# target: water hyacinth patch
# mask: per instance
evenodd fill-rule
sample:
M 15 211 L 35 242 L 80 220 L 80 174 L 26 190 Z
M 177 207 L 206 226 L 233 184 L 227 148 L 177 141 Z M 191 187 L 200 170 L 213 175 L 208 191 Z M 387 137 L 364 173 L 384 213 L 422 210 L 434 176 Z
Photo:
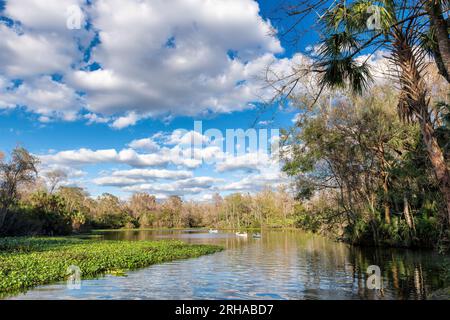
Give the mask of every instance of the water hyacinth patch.
M 117 275 L 124 275 L 124 270 L 131 270 L 155 264 L 181 259 L 192 258 L 207 254 L 212 254 L 223 249 L 219 247 L 207 245 L 191 245 L 178 241 L 142 241 L 138 242 L 118 241 L 85 240 L 73 238 L 5 238 L 0 240 L 0 296 L 5 296 L 23 292 L 33 287 L 67 279 L 67 269 L 71 266 L 78 266 L 81 270 L 83 279 L 96 277 L 109 273 Z

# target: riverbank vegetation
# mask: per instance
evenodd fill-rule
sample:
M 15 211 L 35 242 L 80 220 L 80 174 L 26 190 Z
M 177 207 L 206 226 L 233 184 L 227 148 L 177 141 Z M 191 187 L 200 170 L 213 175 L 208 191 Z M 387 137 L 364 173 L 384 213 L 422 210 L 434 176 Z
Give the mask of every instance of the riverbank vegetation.
M 305 204 L 299 216 L 299 226 L 306 229 L 331 233 L 349 242 L 363 245 L 418 246 L 433 247 L 443 251 L 448 250 L 450 242 L 450 154 L 449 149 L 450 135 L 449 100 L 450 48 L 447 1 L 376 1 L 357 0 L 353 1 L 296 1 L 282 6 L 283 18 L 292 26 L 283 36 L 293 41 L 300 40 L 301 30 L 296 29 L 306 17 L 316 17 L 316 12 L 324 12 L 323 16 L 316 20 L 321 40 L 311 49 L 304 65 L 297 65 L 285 73 L 269 70 L 267 80 L 277 93 L 276 98 L 300 109 L 298 122 L 285 136 L 285 171 L 295 178 L 299 197 Z
M 297 122 L 296 126 L 286 133 L 285 171 L 295 178 L 300 203 L 296 208 L 297 226 L 309 230 L 333 235 L 353 244 L 413 247 L 437 247 L 443 249 L 448 245 L 448 230 L 445 219 L 441 213 L 445 208 L 431 165 L 424 151 L 425 147 L 420 136 L 420 129 L 417 124 L 401 122 L 395 111 L 397 96 L 389 86 L 374 87 L 371 93 L 362 97 L 341 97 L 335 101 L 335 107 L 326 102 L 320 103 L 316 107 L 302 113 Z M 446 110 L 438 128 L 440 142 L 447 154 L 450 150 L 445 142 L 450 132 L 448 114 Z
M 81 272 L 81 278 L 86 279 L 108 274 L 123 275 L 125 271 L 144 267 L 154 264 L 181 259 L 192 258 L 221 251 L 221 247 L 206 245 L 189 245 L 179 241 L 141 241 L 137 242 L 119 241 L 84 240 L 72 238 L 1 238 L 0 243 L 0 296 L 11 294 L 16 294 L 27 289 L 37 286 L 68 279 L 71 266 L 77 267 Z

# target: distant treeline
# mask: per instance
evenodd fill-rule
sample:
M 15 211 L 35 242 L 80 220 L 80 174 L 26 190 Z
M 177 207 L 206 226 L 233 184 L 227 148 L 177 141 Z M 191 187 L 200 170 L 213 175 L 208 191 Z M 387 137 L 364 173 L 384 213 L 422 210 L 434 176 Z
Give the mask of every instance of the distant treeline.
M 233 194 L 223 198 L 217 193 L 209 203 L 183 202 L 179 196 L 172 196 L 159 203 L 154 196 L 146 193 L 136 193 L 126 202 L 111 194 L 104 194 L 94 200 L 83 188 L 73 187 L 56 187 L 63 174 L 57 171 L 45 173 L 47 184 L 42 183 L 38 170 L 38 159 L 22 148 L 15 148 L 7 162 L 3 156 L 0 165 L 0 203 L 1 207 L 0 226 L 0 236 L 36 235 L 63 235 L 95 229 L 146 228 L 179 228 L 202 227 L 229 228 L 255 228 L 263 226 L 281 227 L 294 225 L 294 212 L 295 200 L 283 189 L 273 192 L 268 189 L 255 195 L 243 194 Z

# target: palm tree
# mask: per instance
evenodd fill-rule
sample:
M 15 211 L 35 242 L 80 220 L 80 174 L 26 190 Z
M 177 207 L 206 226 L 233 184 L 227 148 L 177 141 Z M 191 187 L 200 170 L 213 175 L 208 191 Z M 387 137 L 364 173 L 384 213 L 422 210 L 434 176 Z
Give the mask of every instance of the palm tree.
M 448 12 L 450 1 L 446 0 L 421 0 L 428 14 L 430 21 L 430 31 L 428 37 L 431 51 L 435 58 L 440 74 L 450 83 L 450 49 L 449 28 L 450 26 L 444 16 L 444 11 Z
M 318 74 L 320 87 L 319 95 L 327 88 L 349 88 L 358 93 L 362 93 L 372 82 L 371 71 L 368 58 L 362 62 L 360 56 L 365 55 L 371 56 L 381 50 L 387 52 L 390 60 L 389 72 L 399 88 L 398 112 L 404 121 L 417 121 L 420 126 L 423 140 L 446 206 L 444 218 L 450 225 L 450 175 L 443 150 L 439 145 L 433 122 L 430 91 L 425 80 L 430 55 L 434 59 L 441 74 L 449 81 L 450 67 L 450 51 L 447 22 L 444 16 L 448 13 L 449 1 L 445 0 L 328 0 L 316 0 L 311 3 L 298 0 L 299 5 L 287 7 L 288 17 L 298 16 L 300 20 L 312 13 L 321 10 L 326 12 L 318 18 L 323 27 L 323 39 L 319 51 L 319 55 L 311 68 L 294 70 L 288 77 L 277 79 L 269 84 L 276 88 L 275 82 L 279 81 L 278 96 L 291 94 L 301 78 L 309 71 Z M 299 21 L 294 21 L 292 26 L 299 25 Z
M 320 51 L 320 58 L 315 67 L 321 74 L 320 78 L 323 86 L 343 88 L 349 86 L 355 91 L 360 93 L 371 83 L 371 75 L 367 60 L 358 63 L 357 56 L 362 53 L 371 54 L 380 49 L 390 52 L 390 74 L 396 81 L 400 90 L 400 96 L 398 104 L 399 115 L 406 121 L 417 121 L 420 126 L 423 140 L 446 206 L 446 216 L 450 223 L 450 176 L 443 151 L 438 142 L 433 124 L 429 90 L 424 78 L 426 74 L 428 65 L 428 52 L 424 44 L 424 40 L 433 27 L 433 23 L 428 22 L 429 8 L 442 8 L 442 3 L 435 2 L 431 4 L 427 1 L 422 3 L 408 0 L 398 1 L 391 0 L 377 1 L 358 0 L 353 2 L 347 7 L 344 2 L 336 6 L 328 12 L 324 20 L 326 31 L 326 37 L 322 44 Z M 448 62 L 446 56 L 445 41 L 439 41 L 439 45 L 433 51 L 440 52 L 442 73 L 448 70 Z M 372 30 L 367 27 L 367 22 L 375 8 L 378 14 L 377 28 Z

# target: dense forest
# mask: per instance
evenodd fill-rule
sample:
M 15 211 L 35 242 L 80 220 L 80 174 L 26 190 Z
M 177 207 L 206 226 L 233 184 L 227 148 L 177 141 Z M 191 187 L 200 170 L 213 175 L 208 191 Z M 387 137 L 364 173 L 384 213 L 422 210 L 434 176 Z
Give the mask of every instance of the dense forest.
M 330 232 L 352 243 L 375 245 L 420 246 L 434 247 L 441 251 L 449 249 L 450 199 L 449 144 L 450 45 L 448 15 L 449 1 L 432 0 L 334 1 L 308 1 L 288 1 L 281 7 L 284 19 L 293 25 L 282 34 L 287 40 L 300 41 L 302 34 L 296 27 L 303 20 L 321 12 L 326 12 L 315 20 L 321 39 L 312 50 L 309 63 L 295 67 L 284 73 L 269 69 L 267 80 L 276 90 L 278 99 L 287 101 L 301 110 L 296 127 L 285 134 L 285 171 L 295 178 L 299 199 L 308 200 L 299 223 L 303 228 Z M 305 79 L 313 89 L 305 94 Z
M 380 86 L 372 89 L 367 95 L 350 98 L 343 95 L 331 105 L 325 101 L 314 108 L 304 112 L 299 118 L 296 126 L 286 133 L 285 172 L 294 177 L 299 200 L 302 204 L 297 206 L 296 221 L 298 226 L 309 230 L 331 234 L 348 242 L 368 245 L 419 246 L 444 248 L 448 243 L 448 230 L 444 212 L 446 208 L 423 143 L 418 124 L 401 122 L 395 110 L 397 95 L 393 89 L 387 86 Z M 450 129 L 449 106 L 443 104 L 438 107 L 441 117 L 435 119 L 440 144 L 448 156 L 450 151 L 449 146 Z

